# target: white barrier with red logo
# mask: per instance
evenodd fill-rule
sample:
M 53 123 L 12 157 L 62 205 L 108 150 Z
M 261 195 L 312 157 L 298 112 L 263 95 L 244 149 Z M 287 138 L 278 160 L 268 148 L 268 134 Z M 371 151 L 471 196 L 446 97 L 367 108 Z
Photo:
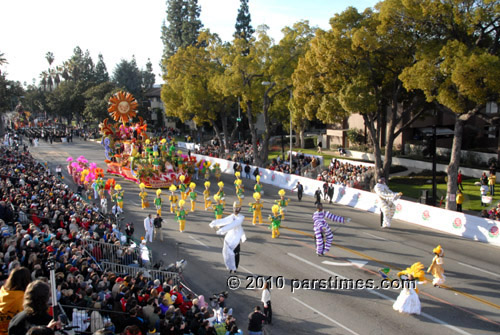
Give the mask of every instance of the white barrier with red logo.
M 500 246 L 499 228 L 500 222 L 462 213 L 447 210 L 401 199 L 396 202 L 396 212 L 394 218 L 411 223 L 416 224 L 466 238 Z M 319 187 L 321 191 L 324 182 L 300 176 L 287 174 L 262 168 L 258 168 L 262 183 L 289 190 L 293 189 L 299 180 L 304 187 L 304 194 L 312 196 Z M 352 188 L 335 185 L 334 202 L 340 204 L 375 213 L 380 213 L 378 196 L 374 193 Z M 234 162 L 222 159 L 199 155 L 193 155 L 199 160 L 210 161 L 212 165 L 219 162 L 222 173 L 234 174 L 233 166 Z M 253 172 L 256 167 L 251 165 L 251 174 L 253 179 Z M 242 177 L 246 176 L 243 172 Z

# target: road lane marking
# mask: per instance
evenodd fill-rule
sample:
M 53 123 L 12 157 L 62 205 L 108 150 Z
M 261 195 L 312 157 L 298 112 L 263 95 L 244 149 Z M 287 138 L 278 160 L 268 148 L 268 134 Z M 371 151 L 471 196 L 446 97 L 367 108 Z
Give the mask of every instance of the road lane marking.
M 207 248 L 211 248 L 210 247 L 197 239 L 190 235 L 188 236 L 199 244 Z
M 359 268 L 361 268 L 369 262 L 365 261 L 347 259 L 348 262 L 339 262 L 323 261 L 322 263 L 324 264 L 336 266 L 355 266 Z
M 305 307 L 309 309 L 315 313 L 321 316 L 340 327 L 350 333 L 354 335 L 360 335 L 360 334 L 356 332 L 345 326 L 339 322 L 333 319 L 316 309 L 310 306 L 298 299 L 294 297 L 291 298 L 295 300 L 295 301 L 301 304 Z
M 380 236 L 375 235 L 365 232 L 362 233 L 369 236 L 370 236 L 377 239 L 387 241 L 387 239 L 379 237 Z
M 477 267 L 460 262 L 457 262 L 462 265 L 476 270 L 481 271 L 488 274 L 498 277 L 500 277 L 500 274 L 499 274 L 485 270 L 482 269 Z
M 311 262 L 307 260 L 292 253 L 287 253 L 287 255 L 291 256 L 291 257 L 296 259 L 311 266 L 323 271 L 329 274 L 337 277 L 343 279 L 347 279 L 345 280 L 349 279 L 345 277 L 332 271 Z
M 259 277 L 257 276 L 253 273 L 253 272 L 246 268 L 240 265 L 239 268 L 240 268 L 252 275 L 254 277 Z

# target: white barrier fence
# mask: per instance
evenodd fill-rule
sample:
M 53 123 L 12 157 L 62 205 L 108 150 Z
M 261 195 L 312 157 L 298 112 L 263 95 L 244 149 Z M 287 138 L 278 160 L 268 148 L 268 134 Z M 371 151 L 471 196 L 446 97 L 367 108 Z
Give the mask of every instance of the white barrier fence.
M 489 243 L 500 246 L 499 227 L 500 222 L 458 212 L 451 211 L 404 200 L 397 200 L 395 218 L 404 221 L 470 239 Z M 335 185 L 335 192 L 334 199 L 336 203 L 375 213 L 381 213 L 378 204 L 378 197 L 373 193 L 357 189 Z M 285 174 L 280 172 L 259 168 L 262 183 L 270 184 L 277 187 L 290 190 L 300 181 L 304 188 L 304 194 L 312 196 L 318 188 L 322 188 L 323 182 L 295 175 Z M 222 159 L 199 155 L 193 155 L 199 160 L 210 161 L 212 165 L 218 162 L 223 173 L 234 174 L 233 166 L 234 162 Z M 251 166 L 253 172 L 256 167 Z

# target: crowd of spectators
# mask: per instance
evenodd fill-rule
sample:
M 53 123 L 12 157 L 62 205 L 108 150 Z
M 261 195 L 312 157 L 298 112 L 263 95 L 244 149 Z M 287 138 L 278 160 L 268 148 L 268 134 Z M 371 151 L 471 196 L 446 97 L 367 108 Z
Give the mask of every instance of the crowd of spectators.
M 368 190 L 374 175 L 374 169 L 372 166 L 358 165 L 346 162 L 343 162 L 333 158 L 330 163 L 329 168 L 318 175 L 316 179 L 325 182 L 356 188 Z
M 111 222 L 86 203 L 43 164 L 36 162 L 27 150 L 21 150 L 17 147 L 0 146 L 0 254 L 1 284 L 5 284 L 0 292 L 0 333 L 23 334 L 50 331 L 59 325 L 50 321 L 52 317 L 34 317 L 33 304 L 37 302 L 39 311 L 48 310 L 49 265 L 53 263 L 57 300 L 77 332 L 100 334 L 146 334 L 154 329 L 158 334 L 216 334 L 216 326 L 223 327 L 227 333 L 234 334 L 238 330 L 231 312 L 224 305 L 223 301 L 215 308 L 208 307 L 203 298 L 184 293 L 172 278 L 163 281 L 153 280 L 146 274 L 139 271 L 135 276 L 103 270 L 96 261 L 103 257 L 102 250 L 96 250 L 89 241 L 97 241 L 111 245 L 124 243 L 119 231 Z M 12 284 L 14 276 L 27 278 L 16 286 Z M 11 303 L 14 296 L 17 303 Z M 17 320 L 10 326 L 10 320 Z M 27 282 L 32 283 L 26 288 Z

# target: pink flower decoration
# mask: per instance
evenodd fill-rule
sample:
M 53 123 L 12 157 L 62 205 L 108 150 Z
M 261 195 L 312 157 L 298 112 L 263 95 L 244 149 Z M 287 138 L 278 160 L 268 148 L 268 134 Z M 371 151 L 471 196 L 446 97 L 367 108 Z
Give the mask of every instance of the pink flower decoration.
M 91 170 L 93 170 L 97 168 L 97 164 L 93 162 L 92 164 L 91 162 L 89 166 Z
M 79 167 L 78 163 L 74 162 L 72 164 L 71 162 L 71 167 L 74 168 L 78 168 Z
M 68 162 L 72 162 L 73 160 L 73 158 L 72 157 L 68 157 L 66 161 Z

